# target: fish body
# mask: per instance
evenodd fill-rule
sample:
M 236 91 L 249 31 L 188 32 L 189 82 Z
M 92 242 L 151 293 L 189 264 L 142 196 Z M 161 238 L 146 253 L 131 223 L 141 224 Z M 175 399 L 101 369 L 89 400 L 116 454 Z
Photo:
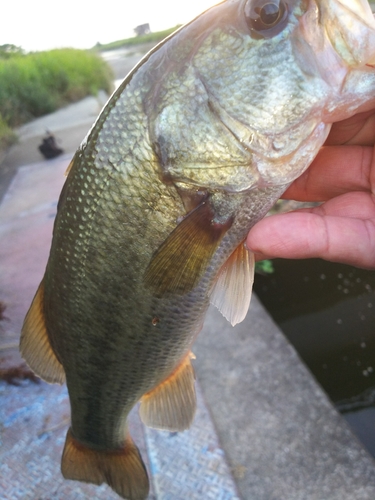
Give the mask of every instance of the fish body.
M 140 413 L 145 424 L 174 431 L 189 428 L 195 412 L 194 374 L 191 365 L 191 346 L 202 325 L 209 302 L 213 302 L 233 324 L 245 318 L 251 295 L 253 260 L 243 243 L 250 228 L 263 217 L 289 184 L 308 167 L 326 138 L 332 122 L 350 116 L 372 100 L 375 93 L 375 23 L 367 2 L 350 0 L 300 1 L 227 0 L 203 13 L 146 55 L 113 95 L 75 155 L 59 201 L 50 255 L 45 275 L 24 322 L 20 349 L 29 366 L 46 381 L 62 383 L 66 379 L 71 405 L 71 422 L 62 459 L 62 470 L 64 477 L 100 484 L 106 481 L 120 496 L 134 500 L 147 498 L 148 478 L 141 457 L 128 432 L 126 418 L 132 407 L 141 400 Z

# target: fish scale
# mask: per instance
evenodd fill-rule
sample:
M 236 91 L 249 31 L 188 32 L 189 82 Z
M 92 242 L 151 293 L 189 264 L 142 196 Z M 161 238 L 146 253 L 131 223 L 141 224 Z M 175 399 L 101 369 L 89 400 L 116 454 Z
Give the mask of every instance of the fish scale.
M 54 241 L 58 261 L 64 260 L 64 251 L 71 251 L 72 246 L 79 249 L 74 253 L 81 267 L 77 277 L 76 267 L 72 265 L 70 308 L 76 294 L 76 306 L 73 312 L 64 310 L 65 301 L 60 298 L 53 285 L 47 289 L 50 296 L 58 301 L 48 306 L 57 317 L 69 317 L 73 314 L 78 324 L 75 330 L 66 325 L 67 334 L 56 337 L 69 344 L 69 335 L 73 338 L 83 330 L 82 324 L 86 323 L 85 328 L 94 332 L 100 328 L 109 332 L 98 346 L 96 334 L 89 342 L 90 348 L 86 344 L 62 362 L 68 368 L 68 387 L 75 383 L 69 381 L 81 377 L 81 366 L 92 365 L 97 367 L 98 375 L 93 374 L 81 390 L 82 394 L 90 394 L 94 388 L 96 405 L 103 397 L 100 385 L 110 386 L 111 397 L 103 409 L 102 418 L 97 418 L 94 425 L 85 412 L 81 422 L 73 421 L 73 428 L 83 441 L 92 440 L 92 435 L 99 435 L 97 427 L 103 427 L 103 421 L 115 433 L 117 428 L 111 422 L 111 400 L 118 408 L 112 417 L 116 422 L 127 408 L 117 404 L 125 387 L 133 389 L 132 380 L 139 381 L 140 375 L 145 374 L 143 358 L 149 363 L 152 358 L 161 365 L 156 368 L 166 371 L 164 358 L 156 354 L 162 349 L 163 341 L 157 331 L 160 327 L 151 325 L 151 318 L 156 314 L 151 309 L 155 299 L 142 293 L 142 305 L 139 298 L 141 293 L 135 294 L 137 278 L 144 260 L 150 260 L 150 244 L 145 240 L 142 253 L 136 247 L 132 252 L 127 243 L 127 252 L 121 251 L 121 237 L 126 236 L 124 243 L 148 234 L 155 240 L 148 227 L 156 224 L 150 218 L 158 213 L 155 209 L 147 218 L 143 207 L 136 206 L 143 200 L 133 195 L 133 191 L 140 192 L 140 185 L 145 192 L 150 192 L 150 177 L 142 170 L 140 179 L 136 171 L 132 171 L 133 185 L 123 183 L 123 168 L 110 170 L 106 167 L 98 170 L 95 179 L 101 178 L 101 189 L 92 201 L 86 196 L 77 214 L 76 203 L 81 193 L 83 183 L 87 183 L 86 178 L 72 171 L 71 181 L 66 188 L 66 196 L 75 206 L 71 208 L 67 202 L 65 213 L 73 210 L 76 232 L 65 238 L 64 228 L 73 224 L 58 214 L 55 225 L 60 236 Z M 117 377 L 112 381 L 112 364 L 116 353 L 124 367 L 122 380 Z M 149 351 L 139 352 L 138 344 L 143 346 L 142 332 L 151 330 L 155 344 L 151 343 Z M 130 408 L 148 388 L 156 384 L 146 380 L 143 385 L 135 391 L 129 404 Z M 129 198 L 136 201 L 126 209 L 118 202 Z M 164 342 L 173 341 L 167 325 Z M 91 223 L 87 225 L 86 205 L 92 214 Z M 132 266 L 124 282 L 122 278 L 122 270 Z M 80 431 L 81 427 L 90 429 L 89 439 Z M 134 356 L 138 361 L 137 365 L 132 364 L 128 374 L 126 370 Z M 56 352 L 64 352 L 64 345 L 55 345 Z M 114 440 L 118 447 L 118 437 L 106 437 L 105 442 Z M 100 162 L 104 162 L 99 143 L 98 152 Z M 80 222 L 86 225 L 86 233 L 81 233 Z M 129 335 L 125 338 L 122 325 L 126 325 Z M 55 276 L 58 291 L 61 277 Z M 125 352 L 120 347 L 122 342 L 127 343 Z M 125 111 L 132 114 L 131 103 Z M 184 352 L 187 346 L 179 346 L 178 350 Z M 104 314 L 102 304 L 109 303 Z M 118 229 L 124 227 L 127 231 L 121 234 Z M 85 162 L 85 152 L 79 160 Z M 90 138 L 87 147 L 90 156 Z M 127 302 L 121 303 L 120 299 L 125 297 Z M 165 316 L 162 309 L 158 316 Z M 155 194 L 160 201 L 160 192 Z M 115 261 L 117 270 L 112 269 Z M 54 316 L 48 319 L 54 323 Z M 182 356 L 179 351 L 176 360 Z M 174 323 L 173 315 L 169 322 Z M 89 168 L 96 167 L 88 163 Z M 107 281 L 105 276 L 112 276 Z M 65 268 L 65 285 L 67 280 Z M 167 207 L 163 206 L 163 213 Z

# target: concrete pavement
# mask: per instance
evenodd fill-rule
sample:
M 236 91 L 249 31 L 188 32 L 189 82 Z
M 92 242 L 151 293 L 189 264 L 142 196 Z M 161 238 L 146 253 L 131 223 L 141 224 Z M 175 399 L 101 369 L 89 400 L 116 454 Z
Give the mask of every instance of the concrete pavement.
M 67 106 L 51 114 L 36 119 L 16 129 L 18 137 L 18 142 L 9 149 L 0 163 L 0 200 L 2 199 L 7 190 L 18 167 L 40 161 L 44 158 L 39 151 L 38 148 L 47 130 L 54 134 L 58 144 L 66 152 L 70 154 L 76 150 L 80 144 L 98 115 L 108 98 L 105 92 L 100 91 L 97 96 L 89 96 L 78 102 Z
M 354 436 L 260 303 L 254 298 L 247 319 L 234 329 L 214 310 L 209 311 L 204 327 L 194 347 L 199 391 L 199 412 L 192 430 L 177 436 L 144 429 L 135 413 L 132 417 L 132 431 L 147 461 L 154 482 L 150 498 L 177 500 L 189 498 L 197 499 L 294 500 L 373 500 L 375 496 L 375 463 Z M 21 362 L 15 347 L 25 313 L 42 275 L 47 257 L 58 194 L 64 180 L 63 173 L 75 149 L 87 132 L 101 105 L 92 97 L 25 126 L 20 144 L 11 151 L 7 161 L 17 173 L 8 185 L 0 207 L 0 300 L 7 306 L 4 315 L 8 318 L 0 322 L 0 367 L 18 366 Z M 29 499 L 116 498 L 106 486 L 100 488 L 62 480 L 58 464 L 69 416 L 66 392 L 64 388 L 25 381 L 18 388 L 0 381 L 0 438 L 0 498 L 7 500 Z M 44 132 L 47 127 L 60 139 L 66 155 L 53 160 L 41 161 L 36 147 Z

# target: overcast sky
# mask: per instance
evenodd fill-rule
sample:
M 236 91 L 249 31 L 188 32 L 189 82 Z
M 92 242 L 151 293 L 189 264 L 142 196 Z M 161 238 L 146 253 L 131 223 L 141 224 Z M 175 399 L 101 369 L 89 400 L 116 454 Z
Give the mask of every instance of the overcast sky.
M 188 21 L 209 7 L 220 1 L 218 0 L 91 0 L 65 0 L 61 2 L 42 0 L 3 0 L 1 8 L 0 45 L 8 43 L 23 47 L 26 51 L 43 50 L 60 47 L 92 48 L 97 42 L 106 43 L 134 35 L 133 28 L 141 24 L 149 23 L 152 31 L 162 30 Z

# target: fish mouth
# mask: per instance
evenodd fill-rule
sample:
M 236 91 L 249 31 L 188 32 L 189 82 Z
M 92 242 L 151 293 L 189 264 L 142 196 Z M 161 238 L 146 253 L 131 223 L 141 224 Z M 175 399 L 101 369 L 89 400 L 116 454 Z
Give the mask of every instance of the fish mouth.
M 241 190 L 248 190 L 256 188 L 266 188 L 272 186 L 280 186 L 287 185 L 300 175 L 305 169 L 327 137 L 330 126 L 320 122 L 315 115 L 308 117 L 302 116 L 298 123 L 278 133 L 270 134 L 251 128 L 235 118 L 224 109 L 214 97 L 210 95 L 209 106 L 212 112 L 222 125 L 245 150 L 250 153 L 251 163 L 247 166 L 256 172 L 255 176 L 253 172 L 253 184 Z M 298 152 L 302 152 L 300 155 L 310 159 L 307 161 L 300 161 Z
M 375 19 L 367 0 L 329 0 L 321 0 L 320 7 L 322 22 L 325 28 L 325 32 L 333 48 L 345 65 L 352 69 L 375 64 Z
M 299 126 L 298 129 L 299 138 L 295 137 L 294 128 L 283 129 L 280 133 L 269 134 L 264 133 L 236 119 L 221 106 L 218 100 L 209 94 L 208 105 L 211 111 L 224 127 L 235 139 L 242 147 L 250 153 L 264 160 L 278 160 L 282 158 L 287 161 L 301 146 L 304 141 L 301 137 L 306 137 L 315 127 L 317 122 L 314 119 L 306 120 L 301 116 L 301 125 L 305 132 L 304 134 Z
M 337 3 L 341 4 L 343 8 L 347 9 L 360 18 L 367 24 L 371 25 L 372 24 L 375 28 L 375 22 L 368 0 L 337 0 Z
M 308 6 L 300 18 L 292 37 L 292 42 L 295 56 L 301 69 L 308 75 L 319 76 L 326 82 L 328 86 L 333 87 L 340 91 L 350 70 L 369 70 L 375 63 L 375 20 L 367 0 L 308 0 Z

